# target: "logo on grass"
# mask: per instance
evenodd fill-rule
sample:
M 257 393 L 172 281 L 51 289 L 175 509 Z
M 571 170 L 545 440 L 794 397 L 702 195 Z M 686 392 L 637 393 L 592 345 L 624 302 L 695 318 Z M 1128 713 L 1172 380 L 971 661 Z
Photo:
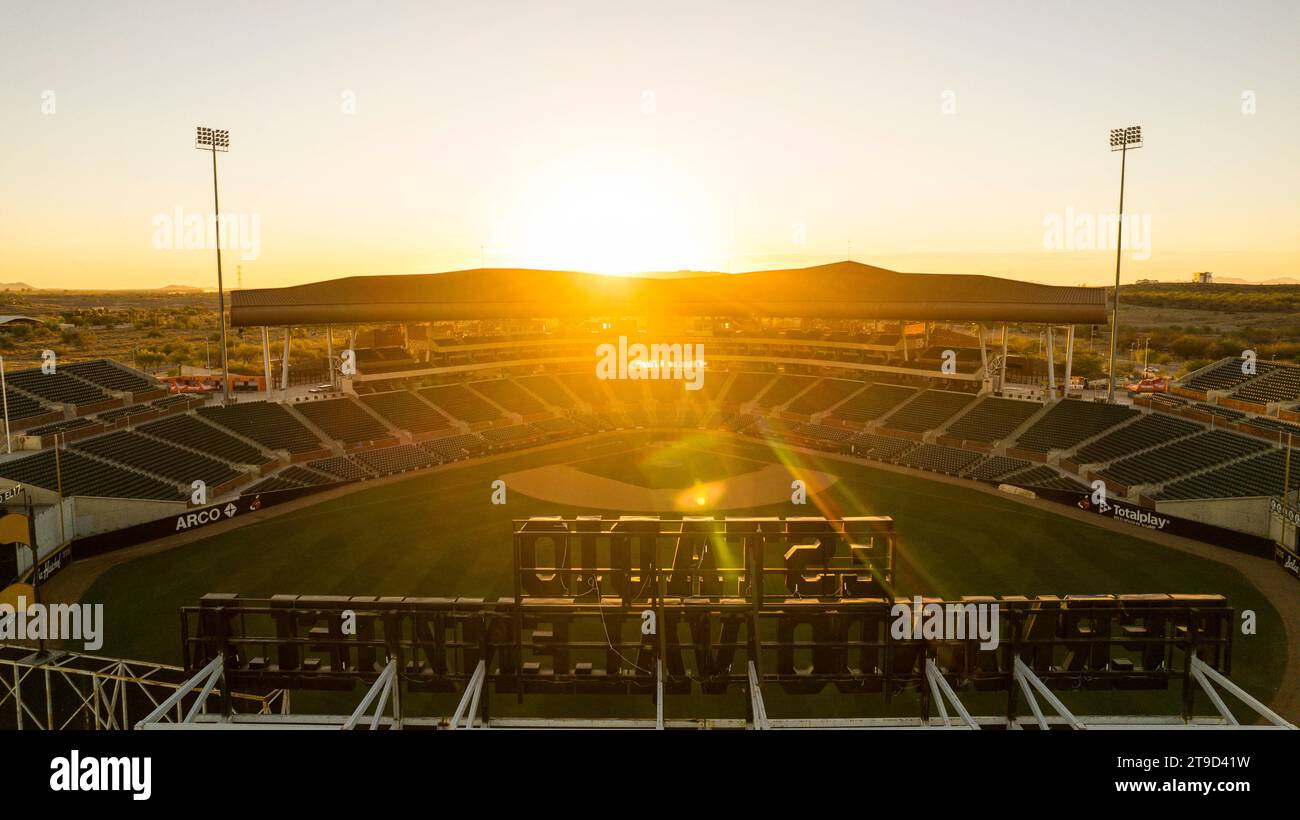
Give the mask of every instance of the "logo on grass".
M 703 384 L 705 365 L 703 343 L 644 344 L 640 342 L 629 344 L 627 336 L 620 336 L 617 344 L 603 343 L 597 346 L 596 377 L 603 380 L 627 379 L 672 380 L 684 381 L 686 390 L 700 390 Z

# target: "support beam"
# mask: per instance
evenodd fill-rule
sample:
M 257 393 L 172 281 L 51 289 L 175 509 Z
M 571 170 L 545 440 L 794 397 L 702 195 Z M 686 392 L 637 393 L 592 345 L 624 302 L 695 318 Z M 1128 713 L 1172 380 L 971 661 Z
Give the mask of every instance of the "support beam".
M 985 378 L 988 378 L 988 354 L 986 345 L 984 329 L 982 324 L 977 324 L 976 326 L 979 339 L 979 345 L 981 360 L 981 368 Z
M 1068 397 L 1071 385 L 1073 352 L 1074 344 L 1075 329 L 1073 325 L 1069 325 L 1066 330 L 1066 361 L 1064 377 L 1064 393 Z
M 486 668 L 485 661 L 480 660 L 476 667 L 452 717 L 450 729 L 472 728 L 474 720 L 474 710 L 486 679 Z M 465 719 L 465 726 L 461 726 L 461 719 Z
M 932 658 L 926 658 L 926 675 L 931 688 L 932 697 L 938 708 L 945 727 L 952 727 L 945 704 L 945 696 L 969 729 L 980 730 L 979 726 L 961 702 L 952 688 L 940 671 Z
M 272 380 L 272 372 L 269 348 L 269 331 L 267 326 L 262 326 L 261 330 L 264 384 L 266 393 L 266 398 L 269 402 L 273 397 Z
M 1082 730 L 1087 728 L 1085 724 L 1073 715 L 1046 685 L 1020 658 L 1016 657 L 1014 661 L 1014 675 L 1021 687 L 1041 728 L 1047 729 L 1048 725 L 1034 697 L 1033 690 L 1037 691 L 1062 718 L 1073 728 Z
M 1290 729 L 1298 728 L 1284 719 L 1237 685 L 1224 675 L 1194 655 L 1191 660 L 1191 671 L 1207 690 L 1210 681 L 1216 683 L 1262 717 L 1277 726 Z M 1212 696 L 1212 701 L 1216 701 L 1216 708 L 1221 706 L 1221 715 L 1227 707 L 1222 705 L 1222 701 Z M 1238 722 L 1228 714 L 1223 714 L 1235 726 Z
M 327 368 L 329 376 L 329 384 L 331 389 L 335 388 L 336 383 L 334 359 L 332 325 L 327 324 L 325 327 L 327 346 Z
M 1054 338 L 1052 326 L 1048 325 L 1046 328 L 1046 359 L 1049 395 L 1053 402 L 1056 398 L 1056 382 L 1054 364 Z
M 286 326 L 284 332 L 284 348 L 282 364 L 282 389 L 284 401 L 288 401 L 290 359 L 290 344 L 292 327 Z
M 1000 372 L 999 383 L 999 392 L 1005 391 L 1006 376 L 1008 365 L 1008 326 L 1005 322 L 1002 327 L 1001 346 L 1002 363 Z
M 155 724 L 184 698 L 202 683 L 202 689 L 198 698 L 182 722 L 191 724 L 224 669 L 224 656 L 219 654 L 187 681 L 179 686 L 174 693 L 161 702 L 153 711 L 135 725 L 135 729 L 143 729 Z M 98 708 L 95 713 L 98 717 Z
M 754 662 L 750 659 L 747 670 L 751 702 L 751 709 L 753 716 L 752 728 L 756 730 L 769 730 L 771 726 L 766 714 L 764 701 L 762 696 L 761 683 Z
M 348 719 L 340 728 L 345 731 L 354 729 L 360 719 L 367 711 L 371 703 L 382 693 L 383 697 L 377 707 L 373 718 L 370 724 L 371 729 L 377 728 L 388 694 L 395 683 L 397 660 L 390 658 L 385 668 L 372 685 L 365 696 Z

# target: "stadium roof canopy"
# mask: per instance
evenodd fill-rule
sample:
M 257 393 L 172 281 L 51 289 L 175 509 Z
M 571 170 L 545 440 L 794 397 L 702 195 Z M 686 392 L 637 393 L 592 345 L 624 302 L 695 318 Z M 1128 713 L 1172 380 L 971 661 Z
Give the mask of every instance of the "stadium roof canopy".
M 670 314 L 729 317 L 753 316 L 974 321 L 1015 321 L 1072 324 L 1105 324 L 1108 293 L 1102 288 L 1058 287 L 985 276 L 897 272 L 854 262 L 841 262 L 807 268 L 759 271 L 738 274 L 696 273 L 614 276 L 568 271 L 520 269 L 474 269 L 432 274 L 350 277 L 290 287 L 232 291 L 231 320 L 234 326 L 343 324 L 359 322 Z

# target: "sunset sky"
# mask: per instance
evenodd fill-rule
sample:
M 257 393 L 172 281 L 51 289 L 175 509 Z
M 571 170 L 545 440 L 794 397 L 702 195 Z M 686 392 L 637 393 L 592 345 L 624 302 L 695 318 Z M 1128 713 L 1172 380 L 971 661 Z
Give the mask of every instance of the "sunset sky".
M 241 264 L 245 287 L 275 286 L 355 274 L 412 273 L 487 266 L 563 267 L 615 272 L 688 269 L 732 271 L 815 264 L 847 257 L 901 270 L 996 274 L 1058 284 L 1103 283 L 1114 274 L 1112 237 L 1089 249 L 1048 247 L 1048 225 L 1071 216 L 1083 223 L 1115 210 L 1121 161 L 1107 149 L 1108 128 L 1141 124 L 1147 145 L 1129 156 L 1126 206 L 1146 247 L 1125 253 L 1125 278 L 1187 279 L 1197 269 L 1256 280 L 1300 273 L 1300 3 L 982 3 L 884 3 L 700 2 L 302 3 L 31 3 L 0 0 L 0 281 L 73 288 L 216 284 L 212 251 L 158 248 L 158 224 L 212 210 L 210 158 L 192 148 L 196 124 L 230 129 L 232 149 L 219 157 L 222 211 L 245 219 L 247 247 L 226 254 L 229 288 Z

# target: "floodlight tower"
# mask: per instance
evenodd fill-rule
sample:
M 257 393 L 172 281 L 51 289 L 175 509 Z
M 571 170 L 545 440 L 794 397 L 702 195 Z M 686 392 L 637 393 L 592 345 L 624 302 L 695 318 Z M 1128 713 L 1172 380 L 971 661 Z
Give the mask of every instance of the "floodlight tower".
M 229 131 L 199 126 L 196 132 L 196 149 L 210 151 L 212 158 L 214 202 L 214 213 L 219 301 L 219 312 L 223 401 L 228 404 L 231 400 L 230 385 L 228 369 L 226 330 L 224 315 L 224 291 L 222 275 L 219 202 L 217 180 L 217 167 L 216 152 L 229 152 Z
M 1116 374 L 1116 349 L 1118 333 L 1118 314 L 1122 244 L 1122 223 L 1126 154 L 1128 150 L 1142 147 L 1141 126 L 1135 126 L 1110 130 L 1110 145 L 1112 152 L 1117 151 L 1121 152 L 1121 178 L 1117 232 L 1115 287 L 1113 297 L 1109 377 L 1107 401 L 1111 402 L 1115 401 Z

